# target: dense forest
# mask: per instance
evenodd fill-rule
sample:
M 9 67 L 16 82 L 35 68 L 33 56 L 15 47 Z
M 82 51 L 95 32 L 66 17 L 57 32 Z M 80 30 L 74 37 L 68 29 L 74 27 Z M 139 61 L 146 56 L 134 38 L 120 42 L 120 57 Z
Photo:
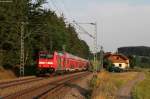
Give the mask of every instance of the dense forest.
M 62 47 L 64 46 L 66 51 L 73 54 L 84 58 L 88 58 L 88 56 L 90 53 L 89 48 L 85 41 L 79 39 L 75 29 L 71 24 L 67 24 L 65 23 L 63 15 L 58 17 L 56 13 L 50 9 L 43 9 L 42 5 L 47 1 L 43 0 L 33 0 L 35 1 L 33 4 L 32 0 L 11 0 L 14 2 L 1 2 L 0 5 L 0 66 L 2 66 L 12 68 L 18 66 L 20 63 L 20 49 L 21 43 L 20 45 L 21 31 L 21 27 L 23 27 L 23 30 L 25 34 L 24 37 L 25 45 L 25 65 L 28 66 L 33 66 L 35 62 L 35 61 L 38 51 L 48 51 L 52 52 L 56 50 L 57 51 L 62 51 Z
M 134 47 L 122 47 L 118 48 L 118 52 L 128 56 L 132 61 L 131 60 L 132 64 L 133 64 L 140 67 L 146 67 L 150 68 L 150 47 L 142 46 L 138 46 Z

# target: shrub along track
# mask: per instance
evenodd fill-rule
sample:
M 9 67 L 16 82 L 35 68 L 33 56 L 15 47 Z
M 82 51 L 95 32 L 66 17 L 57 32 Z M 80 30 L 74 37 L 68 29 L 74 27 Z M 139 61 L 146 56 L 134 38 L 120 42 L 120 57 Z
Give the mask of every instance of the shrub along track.
M 116 97 L 118 98 L 116 99 L 132 99 L 131 93 L 132 89 L 135 85 L 136 84 L 141 81 L 144 80 L 145 76 L 144 73 L 140 72 L 139 72 L 137 76 L 135 77 L 136 78 L 128 82 L 120 88 L 118 92 Z
M 17 99 L 15 98 L 22 99 L 28 99 L 39 98 L 37 99 L 42 98 L 48 96 L 46 95 L 52 93 L 58 90 L 59 90 L 59 88 L 63 87 L 66 83 L 71 81 L 76 80 L 79 78 L 83 77 L 88 74 L 90 73 L 88 72 L 78 72 L 80 73 L 76 73 L 65 76 L 61 76 L 57 77 L 59 79 L 55 79 L 55 78 L 50 80 L 46 79 L 48 80 L 45 80 L 45 83 L 41 84 L 40 84 L 37 86 L 30 86 L 30 88 L 27 88 L 22 90 L 18 92 L 13 93 L 6 95 L 5 95 L 1 98 L 8 99 Z M 44 80 L 42 81 L 44 82 Z

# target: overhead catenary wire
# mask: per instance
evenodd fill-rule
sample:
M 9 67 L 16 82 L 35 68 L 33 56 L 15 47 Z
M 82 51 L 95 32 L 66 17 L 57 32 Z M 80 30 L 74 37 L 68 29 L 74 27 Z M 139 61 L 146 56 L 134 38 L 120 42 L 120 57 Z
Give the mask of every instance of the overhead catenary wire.
M 57 12 L 56 13 L 59 15 L 57 16 L 63 16 L 64 18 L 64 22 L 65 20 L 66 25 L 69 24 L 70 24 L 72 23 L 68 21 L 71 21 L 68 19 L 72 19 L 70 14 L 69 13 L 68 9 L 66 8 L 65 4 L 62 0 L 58 2 L 55 0 L 56 1 L 52 0 L 50 2 L 53 6 L 54 8 L 52 9 Z M 54 10 L 54 9 L 55 9 L 56 10 Z
M 67 7 L 66 6 L 64 1 L 62 0 L 59 2 L 59 8 L 58 6 L 58 2 L 56 0 L 54 1 L 55 0 L 50 0 L 51 4 L 55 7 L 56 10 L 61 16 L 62 14 L 65 20 L 66 25 L 67 23 L 71 25 L 77 29 L 80 29 L 78 30 L 82 31 L 82 33 L 86 34 L 90 37 L 94 39 L 95 39 L 94 35 L 91 34 L 87 31 L 80 25 L 79 24 L 79 23 L 74 20 L 70 14 L 70 13 Z M 61 5 L 63 8 L 60 7 L 60 3 Z M 72 20 L 69 20 L 70 19 Z M 81 35 L 81 32 L 80 33 Z
M 79 29 L 83 31 L 83 33 L 87 34 L 88 35 L 92 38 L 95 39 L 95 37 L 88 32 L 81 26 L 74 20 L 73 23 L 77 26 L 78 26 Z
M 63 5 L 63 9 L 65 10 L 64 12 L 66 12 L 67 13 L 67 15 L 64 14 L 63 12 L 64 16 L 67 21 L 67 22 L 70 21 L 69 24 L 70 24 L 76 28 L 77 28 L 82 31 L 84 34 L 87 34 L 94 39 L 95 37 L 87 31 L 81 25 L 79 25 L 79 23 L 75 21 L 75 19 L 74 18 L 72 18 L 72 16 L 70 15 L 70 12 L 69 10 L 65 4 L 64 0 L 61 0 L 59 3 L 61 2 L 62 5 Z M 68 18 L 72 20 L 67 20 Z M 69 17 L 67 18 L 67 17 Z M 61 8 L 60 8 L 61 9 Z M 62 11 L 62 10 L 61 10 Z M 68 16 L 67 15 L 68 15 Z M 66 17 L 67 16 L 67 17 Z

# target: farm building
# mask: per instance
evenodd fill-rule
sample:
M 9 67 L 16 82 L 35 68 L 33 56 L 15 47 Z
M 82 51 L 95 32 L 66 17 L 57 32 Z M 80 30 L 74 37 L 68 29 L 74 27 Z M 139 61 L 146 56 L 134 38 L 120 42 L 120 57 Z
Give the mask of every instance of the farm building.
M 106 53 L 105 55 L 105 59 L 106 58 L 113 63 L 115 67 L 118 67 L 124 69 L 129 68 L 130 64 L 129 66 L 129 60 L 125 55 L 116 53 L 114 54 L 110 53 Z

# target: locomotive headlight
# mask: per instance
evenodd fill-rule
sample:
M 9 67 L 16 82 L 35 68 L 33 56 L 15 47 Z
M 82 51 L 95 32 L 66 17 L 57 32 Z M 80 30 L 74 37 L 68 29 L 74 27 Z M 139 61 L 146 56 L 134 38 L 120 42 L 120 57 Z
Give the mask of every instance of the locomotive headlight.
M 45 62 L 39 62 L 39 64 L 45 64 Z
M 53 64 L 53 62 L 47 62 L 47 64 Z

